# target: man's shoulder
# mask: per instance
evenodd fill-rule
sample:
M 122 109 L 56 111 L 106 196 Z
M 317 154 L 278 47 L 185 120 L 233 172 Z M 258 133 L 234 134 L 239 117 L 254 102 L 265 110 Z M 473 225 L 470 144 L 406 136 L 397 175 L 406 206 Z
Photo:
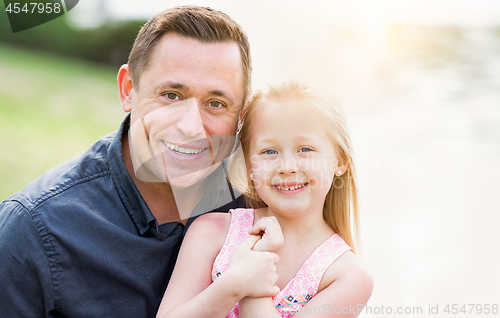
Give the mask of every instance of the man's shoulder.
M 5 202 L 16 202 L 29 211 L 35 208 L 46 200 L 62 193 L 66 190 L 78 184 L 84 183 L 103 176 L 109 175 L 108 156 L 109 149 L 111 142 L 116 134 L 116 131 L 101 138 L 82 154 L 58 165 L 50 169 L 37 179 L 27 185 L 24 189 L 3 201 Z

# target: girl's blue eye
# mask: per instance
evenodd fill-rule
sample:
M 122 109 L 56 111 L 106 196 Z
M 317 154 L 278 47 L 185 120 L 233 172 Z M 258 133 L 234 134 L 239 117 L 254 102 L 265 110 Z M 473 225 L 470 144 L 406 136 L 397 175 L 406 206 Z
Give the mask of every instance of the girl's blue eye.
M 273 149 L 266 149 L 263 153 L 270 155 L 273 155 L 278 153 Z
M 312 149 L 308 147 L 303 147 L 299 149 L 299 152 L 308 152 L 312 151 Z

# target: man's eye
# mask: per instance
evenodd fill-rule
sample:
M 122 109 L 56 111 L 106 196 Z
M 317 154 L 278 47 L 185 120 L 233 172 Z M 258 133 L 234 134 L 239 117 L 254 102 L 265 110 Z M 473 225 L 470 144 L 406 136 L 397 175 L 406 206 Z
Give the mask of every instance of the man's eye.
M 179 99 L 179 96 L 177 94 L 173 93 L 168 93 L 164 95 L 166 96 L 166 97 L 171 100 L 175 100 Z
M 262 152 L 264 154 L 273 155 L 278 153 L 273 149 L 267 149 Z
M 214 108 L 219 108 L 224 107 L 224 104 L 222 102 L 218 101 L 211 101 L 210 103 L 209 101 L 209 105 Z
M 299 152 L 309 152 L 313 150 L 312 148 L 308 147 L 303 147 L 299 149 Z

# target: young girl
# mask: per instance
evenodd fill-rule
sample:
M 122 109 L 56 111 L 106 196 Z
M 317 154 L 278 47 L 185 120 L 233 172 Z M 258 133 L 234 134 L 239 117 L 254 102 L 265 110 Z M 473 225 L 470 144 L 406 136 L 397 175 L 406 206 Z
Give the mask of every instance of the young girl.
M 191 226 L 184 240 L 176 266 L 159 310 L 158 317 L 288 317 L 295 316 L 317 317 L 330 316 L 357 317 L 370 297 L 373 285 L 371 276 L 354 252 L 356 239 L 350 228 L 358 232 L 357 197 L 351 146 L 344 117 L 338 106 L 330 102 L 308 87 L 296 81 L 287 81 L 256 92 L 243 111 L 241 128 L 239 133 L 248 179 L 248 196 L 258 209 L 238 209 L 225 213 L 209 213 L 198 218 Z

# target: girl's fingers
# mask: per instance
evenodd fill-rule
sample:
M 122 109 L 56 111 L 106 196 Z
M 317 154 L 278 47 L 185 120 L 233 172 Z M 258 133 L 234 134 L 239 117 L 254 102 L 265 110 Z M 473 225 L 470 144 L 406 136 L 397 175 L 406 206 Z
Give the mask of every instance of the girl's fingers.
M 281 232 L 281 229 L 277 220 L 275 217 L 265 217 L 260 219 L 259 219 L 253 227 L 249 230 L 249 234 L 254 234 L 254 235 L 258 234 L 262 232 L 266 232 L 266 229 L 279 229 L 279 232 Z
M 253 250 L 260 251 L 273 251 L 280 247 L 283 243 L 284 239 L 279 223 L 275 217 L 268 217 L 258 220 L 256 223 L 249 231 L 249 234 L 254 235 L 258 235 L 262 239 L 256 243 Z
M 255 244 L 261 239 L 261 237 L 257 235 L 249 235 L 248 237 L 243 240 L 240 244 L 241 246 L 245 246 L 247 250 L 248 249 L 252 249 Z

